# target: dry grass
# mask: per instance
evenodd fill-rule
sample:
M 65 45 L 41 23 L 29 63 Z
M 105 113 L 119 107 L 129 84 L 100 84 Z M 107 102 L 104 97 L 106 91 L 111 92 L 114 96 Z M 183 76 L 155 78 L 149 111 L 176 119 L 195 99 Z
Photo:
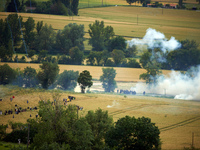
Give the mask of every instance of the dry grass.
M 59 101 L 60 104 L 63 104 L 62 99 L 67 97 L 68 95 L 72 95 L 76 97 L 76 99 L 69 103 L 81 106 L 84 108 L 83 111 L 79 111 L 79 116 L 84 116 L 88 110 L 95 110 L 99 108 L 104 110 L 108 110 L 109 114 L 113 116 L 114 121 L 117 121 L 118 119 L 127 115 L 138 117 L 142 117 L 143 116 L 151 118 L 153 123 L 154 121 L 161 131 L 160 137 L 163 143 L 162 145 L 162 149 L 183 149 L 183 147 L 190 147 L 191 141 L 192 131 L 195 135 L 194 143 L 196 147 L 200 147 L 200 130 L 199 126 L 200 122 L 200 103 L 196 101 L 191 101 L 177 100 L 164 98 L 160 98 L 144 96 L 127 96 L 125 99 L 124 95 L 108 94 L 87 94 L 73 93 L 63 92 Z M 20 91 L 16 89 L 14 91 L 14 88 L 9 96 L 9 94 L 4 97 L 2 103 L 1 101 L 0 109 L 4 111 L 6 109 L 14 108 L 15 103 L 16 104 L 24 108 L 27 107 L 33 107 L 38 105 L 38 101 L 43 97 L 43 99 L 50 99 L 50 101 L 53 101 L 52 96 L 50 91 L 42 92 L 36 91 L 31 93 L 27 91 Z M 30 118 L 30 113 L 34 119 L 36 113 L 37 115 L 37 111 L 30 111 L 21 113 L 17 115 L 12 119 L 13 115 L 0 116 L 0 124 L 5 124 L 9 121 L 26 122 L 26 119 Z M 172 129 L 168 128 L 165 132 L 162 128 L 166 127 L 172 125 L 174 125 Z M 15 99 L 10 103 L 9 97 L 15 95 Z M 190 122 L 187 122 L 187 120 L 192 118 L 196 118 Z M 108 105 L 112 106 L 114 107 L 107 108 Z M 29 104 L 25 103 L 29 99 Z M 2 85 L 0 88 L 3 89 Z

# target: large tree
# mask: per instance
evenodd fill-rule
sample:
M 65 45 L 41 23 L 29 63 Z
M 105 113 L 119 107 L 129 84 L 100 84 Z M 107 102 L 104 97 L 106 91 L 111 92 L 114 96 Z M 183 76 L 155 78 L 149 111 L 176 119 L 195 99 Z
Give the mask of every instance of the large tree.
M 112 57 L 114 61 L 116 66 L 119 66 L 121 64 L 125 57 L 124 52 L 121 50 L 114 49 L 111 54 Z
M 77 65 L 81 65 L 83 61 L 84 53 L 81 51 L 80 50 L 77 46 L 76 47 L 72 47 L 69 52 L 69 54 L 71 58 L 71 64 Z
M 86 87 L 90 88 L 93 84 L 92 80 L 92 76 L 91 76 L 89 71 L 85 70 L 82 72 L 81 72 L 78 78 L 78 80 L 77 80 L 81 88 L 81 92 L 84 93 L 85 93 L 85 91 Z
M 37 128 L 37 133 L 33 138 L 33 142 L 31 146 L 34 149 L 56 149 L 60 150 L 61 148 L 67 150 L 71 150 L 69 149 L 76 150 L 80 149 L 83 150 L 89 150 L 91 146 L 91 142 L 93 138 L 92 132 L 90 126 L 84 118 L 77 118 L 77 107 L 74 105 L 70 105 L 66 108 L 63 106 L 56 103 L 52 106 L 50 101 L 45 102 L 41 101 L 39 105 L 39 119 L 37 120 L 37 124 L 33 127 Z
M 101 109 L 97 109 L 94 113 L 94 111 L 88 111 L 88 112 L 85 117 L 92 130 L 92 132 L 94 139 L 92 142 L 92 148 L 90 149 L 97 150 L 102 150 L 104 147 L 105 146 L 104 141 L 106 133 L 112 126 L 113 128 L 113 119 L 108 115 L 108 111 L 102 111 Z
M 54 30 L 50 24 L 49 27 L 46 23 L 45 25 L 41 27 L 41 26 L 40 22 L 37 26 L 37 30 L 39 30 L 39 34 L 37 34 L 36 39 L 37 48 L 39 51 L 42 50 L 48 50 L 46 51 L 51 52 L 52 48 L 53 50 L 52 46 L 54 45 L 55 40 L 55 36 L 56 34 Z M 41 29 L 38 28 L 42 27 L 41 28 Z
M 29 48 L 30 49 L 34 48 L 35 33 L 34 31 L 35 27 L 35 22 L 32 17 L 28 17 L 28 18 L 24 24 L 25 31 L 24 32 L 24 38 L 26 43 Z
M 5 21 L 2 20 L 4 19 L 1 19 L 0 22 L 0 60 L 3 61 L 10 61 L 12 60 L 13 52 L 12 45 L 11 36 L 8 24 L 5 19 Z
M 40 69 L 41 69 L 38 73 L 37 77 L 40 83 L 44 89 L 48 89 L 48 87 L 54 83 L 59 72 L 59 68 L 58 64 L 54 63 L 55 64 L 48 62 L 44 62 L 42 63 L 44 64 L 40 65 Z
M 5 65 L 0 65 L 0 84 L 1 84 L 5 85 L 10 83 L 16 78 L 17 72 L 13 69 L 7 64 L 3 64 Z
M 66 70 L 58 76 L 57 80 L 57 84 L 61 86 L 64 90 L 68 90 L 73 91 L 77 84 L 77 80 L 79 75 L 79 72 L 77 71 L 70 70 L 68 71 Z
M 23 83 L 26 88 L 32 88 L 37 86 L 38 85 L 37 76 L 36 78 L 37 74 L 37 73 L 35 69 L 30 67 L 26 67 L 23 72 Z
M 105 90 L 105 92 L 114 92 L 114 91 L 117 86 L 115 79 L 114 81 L 116 74 L 116 70 L 113 68 L 102 68 L 103 74 L 104 75 L 100 76 L 100 80 L 102 83 L 102 85 Z
M 160 144 L 160 138 L 159 136 L 160 132 L 157 126 L 155 126 L 155 123 L 152 123 L 150 118 L 148 118 L 142 117 L 137 119 L 134 117 L 126 116 L 124 117 L 119 119 L 116 123 L 115 127 L 113 127 L 107 132 L 105 140 L 106 144 L 112 149 L 119 149 L 128 150 L 132 149 L 141 150 L 159 150 L 161 149 Z
M 67 25 L 66 25 L 63 30 L 59 30 L 57 33 L 56 38 L 56 42 L 55 46 L 57 50 L 58 50 L 62 53 L 67 54 L 69 54 L 69 50 L 73 47 L 77 46 L 81 51 L 84 50 L 84 45 L 83 43 L 85 39 L 84 38 L 84 25 L 78 25 L 75 23 L 71 23 Z
M 18 46 L 20 43 L 21 39 L 20 35 L 21 37 L 21 32 L 23 25 L 22 27 L 22 22 L 23 18 L 20 16 L 17 15 L 19 14 L 9 14 L 6 20 L 8 24 L 11 31 L 11 33 L 10 31 L 11 37 L 13 41 L 14 46 Z
M 125 38 L 124 38 L 121 36 L 116 36 L 118 37 L 113 38 L 109 41 L 108 48 L 109 52 L 111 52 L 115 49 L 116 49 L 120 50 L 125 51 L 127 43 L 126 45 L 126 41 Z
M 114 31 L 112 27 L 110 26 L 104 27 L 104 21 L 99 22 L 101 21 L 96 20 L 93 24 L 89 24 L 89 30 L 88 30 L 90 37 L 89 41 L 89 45 L 92 45 L 93 48 L 91 48 L 95 51 L 101 51 L 105 48 L 107 47 L 109 41 L 114 35 Z
M 148 62 L 146 66 L 145 67 L 145 68 L 147 72 L 142 74 L 141 74 L 139 78 L 145 80 L 147 84 L 151 85 L 153 84 L 154 86 L 157 82 L 158 75 L 159 76 L 162 72 L 160 69 L 161 64 L 160 66 L 160 64 L 155 61 L 157 60 L 153 60 L 150 62 Z

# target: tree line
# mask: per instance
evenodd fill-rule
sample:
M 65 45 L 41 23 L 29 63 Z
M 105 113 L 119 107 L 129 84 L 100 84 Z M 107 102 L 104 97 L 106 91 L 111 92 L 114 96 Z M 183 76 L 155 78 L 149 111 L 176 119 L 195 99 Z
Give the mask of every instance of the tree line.
M 152 123 L 150 118 L 142 117 L 138 118 L 127 116 L 120 118 L 115 124 L 112 117 L 108 115 L 108 111 L 104 111 L 99 108 L 95 111 L 89 111 L 83 116 L 77 116 L 79 111 L 77 106 L 73 105 L 64 106 L 60 105 L 56 102 L 53 106 L 49 100 L 45 101 L 41 100 L 39 103 L 39 108 L 38 117 L 35 119 L 28 119 L 26 124 L 20 123 L 16 123 L 10 122 L 11 127 L 13 129 L 11 133 L 6 134 L 6 125 L 0 127 L 0 136 L 1 140 L 9 142 L 15 142 L 19 139 L 21 139 L 21 142 L 25 144 L 29 143 L 27 148 L 21 146 L 13 148 L 13 150 L 21 149 L 35 149 L 42 150 L 46 149 L 51 150 L 75 150 L 79 149 L 84 150 L 100 150 L 104 149 L 107 150 L 122 149 L 127 150 L 132 149 L 155 150 L 161 150 L 160 132 L 157 126 L 153 123 Z M 29 139 L 26 138 L 29 131 Z
M 3 11 L 10 12 L 22 12 L 37 13 L 48 14 L 63 15 L 67 15 L 65 16 L 72 15 L 78 15 L 78 10 L 79 0 L 50 0 L 41 2 L 33 0 L 22 0 L 20 4 L 20 0 L 7 0 L 5 6 L 5 10 Z M 26 11 L 26 7 L 31 8 L 27 10 Z M 34 8 L 36 9 L 33 9 Z
M 39 71 L 36 71 L 36 69 L 29 67 L 24 68 L 24 70 L 20 70 L 19 68 L 15 69 L 12 69 L 8 64 L 0 65 L 0 85 L 5 85 L 10 84 L 25 88 L 36 88 L 51 89 L 55 89 L 55 88 L 64 90 L 73 91 L 75 90 L 73 89 L 77 86 L 77 82 L 80 86 L 82 94 L 83 93 L 85 93 L 86 88 L 90 88 L 93 85 L 92 78 L 89 71 L 85 70 L 79 74 L 79 72 L 78 71 L 68 70 L 63 70 L 65 71 L 59 74 L 59 68 L 58 64 L 54 63 L 44 62 L 38 67 L 40 67 Z M 103 73 L 99 80 L 102 82 L 102 85 L 105 90 L 105 92 L 114 92 L 114 91 L 117 86 L 115 79 L 116 74 L 116 70 L 112 68 L 102 68 Z
M 86 53 L 84 45 L 85 38 L 84 25 L 78 25 L 75 23 L 71 23 L 65 26 L 64 29 L 55 32 L 51 25 L 43 24 L 43 21 L 35 22 L 30 16 L 24 23 L 22 17 L 15 14 L 11 14 L 4 20 L 0 19 L 0 44 L 1 42 L 0 51 L 0 60 L 4 62 L 27 62 L 25 58 L 31 58 L 31 62 L 36 63 L 49 62 L 63 64 L 67 64 L 82 65 L 85 59 L 88 66 L 89 65 L 117 67 L 145 68 L 147 62 L 151 61 L 153 57 L 159 57 L 152 55 L 158 54 L 166 60 L 165 62 L 158 62 L 161 69 L 187 70 L 188 68 L 199 64 L 200 53 L 199 46 L 196 41 L 187 39 L 180 42 L 182 46 L 177 50 L 164 53 L 158 48 L 152 49 L 148 48 L 148 51 L 144 51 L 140 58 L 140 63 L 133 58 L 137 56 L 137 50 L 136 45 L 128 46 L 123 36 L 115 36 L 114 30 L 112 26 L 105 26 L 103 21 L 96 20 L 93 24 L 89 24 L 89 35 L 88 44 L 92 46 L 92 50 L 90 52 Z M 25 53 L 26 52 L 27 54 L 19 59 L 17 54 L 13 60 L 13 53 Z
M 22 17 L 15 14 L 11 14 L 4 20 L 0 19 L 1 35 L 2 37 L 0 41 L 2 43 L 0 57 L 1 61 L 16 62 L 26 62 L 26 57 L 31 59 L 33 63 L 41 63 L 45 61 L 52 62 L 56 62 L 60 64 L 70 64 L 79 65 L 83 64 L 83 60 L 87 59 L 87 65 L 110 66 L 114 66 L 129 67 L 140 68 L 139 63 L 133 58 L 137 53 L 135 46 L 127 48 L 127 44 L 125 39 L 120 36 L 115 36 L 114 29 L 110 26 L 105 26 L 103 21 L 96 21 L 92 24 L 88 25 L 90 29 L 88 31 L 90 36 L 88 44 L 92 46 L 92 51 L 90 51 L 88 55 L 84 54 L 84 44 L 85 38 L 84 25 L 78 25 L 75 23 L 71 23 L 65 26 L 64 29 L 55 32 L 51 25 L 43 24 L 43 21 L 35 22 L 31 16 L 24 23 Z M 24 52 L 28 53 L 19 60 L 17 55 L 13 61 L 13 53 L 26 53 Z M 57 57 L 52 57 L 52 55 L 57 55 Z M 33 55 L 37 54 L 36 59 Z M 4 40 L 4 35 L 6 37 Z

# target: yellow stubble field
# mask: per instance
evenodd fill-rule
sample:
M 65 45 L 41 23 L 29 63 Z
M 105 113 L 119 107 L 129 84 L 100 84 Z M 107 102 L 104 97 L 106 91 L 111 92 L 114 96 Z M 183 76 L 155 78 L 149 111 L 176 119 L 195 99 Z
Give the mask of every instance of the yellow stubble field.
M 85 94 L 63 91 L 60 98 L 59 103 L 63 105 L 62 99 L 72 95 L 77 99 L 67 104 L 73 104 L 81 106 L 84 108 L 83 111 L 79 111 L 79 116 L 84 116 L 87 111 L 91 110 L 95 110 L 99 108 L 104 110 L 108 110 L 109 114 L 113 117 L 114 121 L 117 121 L 118 119 L 127 115 L 138 117 L 142 117 L 143 116 L 151 118 L 154 123 L 158 126 L 161 132 L 160 136 L 162 141 L 162 149 L 166 150 L 177 149 L 182 149 L 185 147 L 189 147 L 192 143 L 192 133 L 194 133 L 194 146 L 200 148 L 200 102 L 198 101 L 175 100 L 175 99 L 157 97 L 147 96 L 139 96 L 119 94 L 115 93 L 111 94 L 98 94 L 91 93 Z M 53 101 L 52 95 L 53 91 L 46 91 L 40 90 L 12 88 L 0 86 L 0 94 L 3 99 L 0 103 L 1 103 L 0 108 L 3 112 L 12 108 L 13 109 L 16 104 L 22 108 L 39 106 L 37 105 L 40 99 Z M 122 81 L 129 86 L 133 81 L 135 82 L 139 80 L 138 75 L 146 71 L 142 69 L 126 68 L 115 68 L 117 73 L 116 81 Z M 27 119 L 31 117 L 35 119 L 35 115 L 39 112 L 27 110 L 29 111 L 25 112 L 15 115 L 8 115 L 4 115 L 0 116 L 0 124 L 5 124 L 11 121 L 21 122 L 25 123 Z M 83 70 L 89 70 L 94 79 L 98 79 L 102 72 L 101 67 L 87 66 L 59 65 L 60 69 L 60 73 L 66 70 L 72 70 L 81 72 Z M 19 67 L 22 69 L 27 66 L 30 66 L 36 69 L 39 69 L 39 64 L 22 64 L 8 63 L 13 68 Z M 14 95 L 15 96 L 14 100 L 10 103 L 10 97 Z M 162 71 L 166 74 L 170 71 Z M 27 105 L 27 99 L 29 102 Z
M 192 133 L 194 133 L 194 146 L 200 148 L 200 125 L 200 102 L 196 101 L 175 100 L 173 99 L 162 98 L 146 96 L 139 96 L 127 95 L 125 98 L 124 95 L 118 94 L 86 94 L 66 92 L 63 91 L 60 99 L 58 102 L 63 105 L 62 99 L 68 97 L 66 96 L 72 95 L 77 98 L 68 104 L 73 104 L 78 105 L 83 107 L 83 111 L 79 111 L 79 117 L 83 116 L 90 110 L 95 110 L 99 108 L 103 110 L 107 110 L 114 120 L 115 121 L 127 115 L 131 116 L 140 117 L 144 116 L 151 118 L 152 122 L 156 123 L 156 126 L 158 126 L 161 132 L 160 137 L 162 141 L 162 149 L 166 150 L 177 149 L 182 149 L 185 147 L 189 147 L 192 143 Z M 38 103 L 40 99 L 53 101 L 52 95 L 53 91 L 25 90 L 14 89 L 9 92 L 11 93 L 4 96 L 1 102 L 1 110 L 8 110 L 12 108 L 16 105 L 21 106 L 22 108 L 38 106 Z M 13 119 L 13 115 L 4 115 L 0 116 L 0 124 L 6 124 L 8 121 L 21 122 L 25 123 L 27 118 L 35 118 L 35 116 L 38 112 L 36 110 L 32 111 L 28 110 L 17 115 L 15 114 Z M 15 97 L 11 103 L 9 98 L 14 95 Z M 1 90 L 6 88 L 1 86 Z M 30 102 L 27 104 L 27 100 Z

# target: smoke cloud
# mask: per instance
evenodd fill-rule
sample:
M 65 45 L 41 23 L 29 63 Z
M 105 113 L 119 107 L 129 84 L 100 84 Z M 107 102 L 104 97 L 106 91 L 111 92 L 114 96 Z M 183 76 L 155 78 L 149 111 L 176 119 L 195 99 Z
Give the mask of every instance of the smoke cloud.
M 152 49 L 156 48 L 160 48 L 162 51 L 164 53 L 175 50 L 181 47 L 181 43 L 176 40 L 175 37 L 171 37 L 168 41 L 164 34 L 151 28 L 148 28 L 146 31 L 146 32 L 145 36 L 141 39 L 135 38 L 131 40 L 128 40 L 127 42 L 129 47 L 132 47 L 134 45 L 147 45 L 148 47 L 148 48 Z
M 174 96 L 174 99 L 193 100 L 200 100 L 200 66 L 196 67 L 198 68 L 194 68 L 190 69 L 189 73 L 183 74 L 180 72 L 172 71 L 169 75 L 163 76 L 159 76 L 158 79 L 158 83 L 154 86 L 148 87 L 146 84 L 138 83 L 135 88 L 131 89 L 134 90 L 137 92 L 141 93 L 144 91 L 146 91 L 146 93 L 150 93 L 163 94 Z

